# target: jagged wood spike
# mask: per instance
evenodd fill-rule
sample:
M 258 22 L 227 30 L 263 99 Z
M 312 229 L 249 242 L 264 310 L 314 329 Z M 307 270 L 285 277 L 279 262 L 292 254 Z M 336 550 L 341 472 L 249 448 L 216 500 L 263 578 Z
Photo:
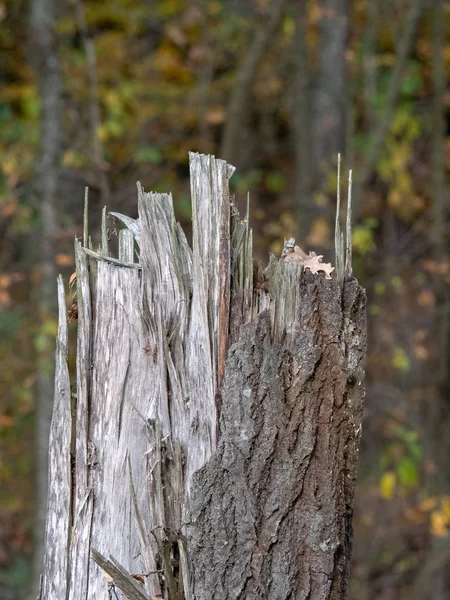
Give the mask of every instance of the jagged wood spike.
M 250 195 L 248 191 L 247 195 L 246 212 L 244 223 L 245 229 L 244 242 L 242 250 L 243 264 L 243 279 L 242 283 L 243 295 L 243 308 L 244 322 L 248 321 L 251 314 L 252 288 L 253 283 L 252 270 L 252 240 L 251 231 L 249 228 L 249 213 Z
M 83 247 L 87 247 L 89 239 L 88 236 L 88 208 L 89 200 L 88 196 L 89 190 L 87 186 L 85 188 L 84 204 L 83 223 Z
M 114 583 L 121 591 L 128 600 L 150 600 L 150 598 L 143 590 L 139 589 L 137 582 L 132 578 L 131 574 L 126 571 L 121 564 L 112 557 L 107 559 L 99 552 L 92 547 L 91 553 L 92 559 L 98 564 L 101 569 L 111 577 Z
M 133 234 L 138 246 L 140 246 L 140 223 L 139 219 L 134 219 L 120 213 L 111 211 L 109 215 L 119 219 Z
M 47 543 L 44 558 L 44 568 L 41 583 L 41 598 L 57 598 L 66 577 L 70 551 L 67 542 L 70 538 L 72 513 L 71 458 L 72 419 L 71 414 L 71 396 L 70 379 L 68 365 L 68 325 L 63 277 L 59 275 L 57 285 L 59 316 L 56 350 L 55 389 L 55 397 L 50 431 L 49 450 L 49 477 L 52 483 L 52 492 L 49 496 L 48 505 L 49 517 L 46 524 L 46 537 Z
M 253 246 L 252 229 L 248 228 L 248 220 L 247 222 L 247 226 L 245 254 L 245 271 L 244 294 L 244 312 L 245 322 L 251 321 L 252 313 L 253 287 Z
M 140 269 L 142 268 L 141 264 L 132 262 L 126 262 L 116 258 L 108 256 L 104 256 L 104 255 L 96 252 L 88 248 L 83 248 L 84 252 L 91 257 L 101 261 L 114 264 L 120 266 L 136 269 Z
M 105 205 L 102 211 L 101 237 L 102 249 L 101 251 L 104 256 L 108 256 L 109 252 L 108 251 L 108 239 L 106 223 L 107 213 L 107 208 Z
M 247 231 L 249 227 L 249 218 L 250 200 L 250 191 L 249 193 L 248 191 L 247 196 L 246 213 L 245 220 Z
M 336 210 L 335 233 L 335 259 L 336 273 L 338 281 L 341 282 L 343 278 L 342 268 L 343 266 L 343 257 L 342 253 L 343 251 L 341 243 L 340 211 L 340 179 L 341 157 L 340 152 L 338 155 L 337 178 L 337 203 Z
M 132 231 L 128 229 L 124 229 L 119 232 L 119 260 L 128 263 L 134 263 L 134 240 L 135 238 Z
M 347 211 L 346 224 L 346 248 L 345 269 L 344 276 L 348 278 L 352 277 L 352 209 L 351 205 L 352 191 L 352 170 L 349 171 L 348 186 Z

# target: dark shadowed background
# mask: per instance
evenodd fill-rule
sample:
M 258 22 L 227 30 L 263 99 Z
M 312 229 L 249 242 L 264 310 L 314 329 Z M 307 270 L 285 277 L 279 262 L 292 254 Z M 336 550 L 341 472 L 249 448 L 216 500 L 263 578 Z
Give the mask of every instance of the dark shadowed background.
M 284 239 L 293 236 L 304 250 L 314 249 L 332 263 L 337 153 L 342 152 L 341 192 L 346 195 L 348 169 L 353 168 L 354 230 L 354 272 L 369 294 L 369 345 L 366 404 L 354 522 L 355 534 L 350 599 L 355 600 L 443 600 L 450 597 L 450 479 L 449 294 L 450 36 L 450 1 L 439 0 L 0 0 L 0 517 L 0 600 L 26 599 L 35 584 L 45 510 L 47 436 L 51 414 L 56 320 L 56 275 L 62 272 L 67 282 L 74 270 L 73 239 L 81 234 L 84 188 L 89 185 L 90 231 L 97 231 L 102 207 L 136 217 L 136 180 L 150 191 L 172 192 L 178 217 L 188 232 L 190 220 L 188 152 L 212 153 L 238 167 L 231 184 L 241 209 L 250 191 L 251 219 L 259 259 L 265 263 L 269 252 L 280 253 Z M 72 343 L 76 335 L 76 320 L 70 324 Z M 119 225 L 110 220 L 112 240 Z

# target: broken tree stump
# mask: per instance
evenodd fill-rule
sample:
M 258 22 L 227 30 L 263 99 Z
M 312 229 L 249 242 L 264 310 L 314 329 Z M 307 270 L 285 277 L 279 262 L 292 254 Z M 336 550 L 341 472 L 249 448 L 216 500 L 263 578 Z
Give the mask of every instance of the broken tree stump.
M 352 510 L 362 416 L 366 338 L 365 292 L 351 275 L 351 231 L 349 214 L 346 247 L 336 218 L 336 270 L 287 241 L 281 258 L 272 257 L 266 270 L 254 263 L 248 213 L 240 220 L 227 187 L 234 168 L 210 156 L 190 154 L 193 219 L 192 249 L 175 218 L 171 195 L 147 193 L 138 185 L 138 220 L 112 212 L 125 226 L 120 232 L 118 257 L 109 256 L 105 211 L 100 246 L 95 252 L 88 234 L 86 206 L 83 242 L 75 241 L 78 318 L 76 394 L 71 394 L 67 357 L 67 320 L 63 281 L 59 278 L 59 328 L 57 341 L 55 401 L 50 440 L 50 484 L 40 600 L 78 600 L 108 598 L 191 600 L 229 600 L 345 599 L 352 544 Z

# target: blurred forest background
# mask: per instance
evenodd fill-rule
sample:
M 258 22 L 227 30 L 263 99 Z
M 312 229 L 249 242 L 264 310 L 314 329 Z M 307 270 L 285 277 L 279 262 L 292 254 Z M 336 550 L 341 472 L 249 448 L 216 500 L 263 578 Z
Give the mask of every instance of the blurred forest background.
M 366 405 L 354 523 L 355 537 L 350 599 L 355 600 L 450 598 L 450 502 L 449 285 L 450 281 L 448 180 L 450 160 L 450 1 L 427 0 L 0 0 L 0 517 L 0 600 L 25 599 L 36 576 L 32 561 L 40 540 L 45 512 L 47 435 L 51 412 L 56 321 L 55 312 L 56 275 L 62 272 L 67 282 L 74 270 L 73 239 L 81 234 L 84 187 L 90 186 L 90 231 L 96 231 L 103 206 L 136 217 L 136 180 L 150 191 L 172 191 L 179 220 L 188 230 L 190 219 L 188 151 L 212 153 L 238 167 L 231 183 L 240 206 L 250 190 L 251 216 L 259 258 L 266 263 L 269 252 L 280 253 L 284 239 L 292 235 L 305 250 L 313 249 L 332 262 L 337 153 L 341 151 L 345 173 L 354 168 L 354 271 L 369 295 L 369 346 Z M 76 335 L 76 320 L 70 324 L 72 343 Z

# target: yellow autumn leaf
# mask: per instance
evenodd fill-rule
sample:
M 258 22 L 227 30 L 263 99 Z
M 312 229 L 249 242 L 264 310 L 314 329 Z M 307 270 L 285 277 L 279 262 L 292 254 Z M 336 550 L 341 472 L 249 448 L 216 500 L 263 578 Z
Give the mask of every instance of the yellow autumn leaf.
M 440 537 L 444 537 L 449 534 L 449 530 L 448 526 L 449 524 L 443 511 L 433 511 L 431 514 L 431 523 L 430 530 L 433 535 Z
M 448 524 L 450 525 L 450 496 L 443 496 L 441 500 L 442 507 L 442 511 L 444 514 L 446 518 Z
M 381 496 L 385 499 L 389 500 L 393 497 L 396 485 L 396 474 L 392 471 L 388 471 L 384 473 L 380 480 L 379 487 Z
M 16 166 L 16 161 L 12 158 L 8 158 L 2 162 L 2 169 L 5 175 L 9 175 L 15 170 Z
M 429 497 L 424 500 L 420 503 L 418 509 L 424 512 L 428 512 L 436 507 L 437 503 L 437 501 L 436 497 Z
M 388 194 L 388 204 L 393 208 L 395 208 L 401 206 L 403 198 L 398 188 L 391 188 Z

